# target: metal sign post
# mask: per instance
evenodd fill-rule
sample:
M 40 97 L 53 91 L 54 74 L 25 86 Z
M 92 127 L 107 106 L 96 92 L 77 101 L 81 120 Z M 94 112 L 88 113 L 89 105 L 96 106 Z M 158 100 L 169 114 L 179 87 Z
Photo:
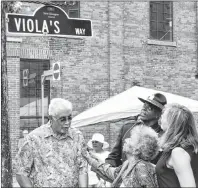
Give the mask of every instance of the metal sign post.
M 41 75 L 41 99 L 42 103 L 41 101 L 42 105 L 42 110 L 41 108 L 42 114 L 42 126 L 44 123 L 44 85 L 45 81 L 47 78 L 48 77 L 52 77 L 53 73 L 53 70 L 47 70 L 49 71 L 44 71 L 43 75 Z
M 41 75 L 41 97 L 42 101 L 41 99 L 42 105 L 41 103 L 42 109 L 41 108 L 42 113 L 42 126 L 44 123 L 44 86 L 45 76 L 43 75 Z

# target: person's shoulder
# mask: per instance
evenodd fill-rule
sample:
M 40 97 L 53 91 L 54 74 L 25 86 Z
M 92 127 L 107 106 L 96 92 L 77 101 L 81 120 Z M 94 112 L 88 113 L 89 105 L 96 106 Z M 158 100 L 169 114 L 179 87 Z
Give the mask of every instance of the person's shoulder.
M 20 147 L 24 141 L 24 138 L 20 138 L 18 141 L 18 147 Z
M 73 138 L 76 138 L 83 137 L 83 134 L 82 133 L 79 129 L 72 127 L 71 126 L 69 132 Z
M 186 150 L 181 147 L 176 147 L 172 150 L 171 154 L 174 155 L 182 154 L 180 155 L 182 155 L 188 152 L 184 151 Z
M 104 151 L 105 154 L 109 154 L 110 152 L 111 151 L 104 150 Z
M 108 151 L 104 150 L 103 155 L 107 157 L 109 157 L 107 156 L 111 153 Z
M 49 134 L 50 125 L 49 124 L 46 124 L 42 125 L 39 127 L 30 132 L 26 137 L 32 140 L 32 139 L 37 138 L 41 138 L 45 136 L 47 134 Z
M 143 169 L 141 170 L 145 169 L 151 172 L 155 171 L 155 165 L 147 161 L 145 161 L 141 160 L 141 161 L 137 163 L 136 168 L 139 169 Z
M 132 127 L 133 125 L 137 123 L 137 118 L 134 117 L 134 119 L 130 119 L 129 121 L 125 122 L 125 123 L 122 127 L 123 129 L 127 129 Z
M 181 147 L 175 147 L 172 151 L 171 153 L 171 157 L 173 161 L 177 161 L 180 157 L 180 159 L 185 158 L 186 159 L 190 159 L 190 156 L 187 151 L 184 151 L 186 150 Z
M 70 127 L 70 130 L 72 133 L 81 134 L 83 133 L 78 129 L 74 127 Z
M 48 124 L 43 124 L 45 125 L 40 125 L 42 126 L 38 127 L 30 132 L 29 135 L 33 135 L 42 134 L 42 131 L 46 129 L 48 126 Z

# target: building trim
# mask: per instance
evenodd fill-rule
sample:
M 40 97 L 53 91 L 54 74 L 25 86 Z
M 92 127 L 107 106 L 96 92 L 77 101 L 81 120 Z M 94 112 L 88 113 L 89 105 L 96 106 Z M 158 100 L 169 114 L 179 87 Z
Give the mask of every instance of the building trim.
M 27 59 L 45 59 L 49 60 L 50 58 L 50 53 L 49 49 L 42 49 L 28 48 L 30 49 L 25 48 L 21 48 L 20 53 L 20 58 Z
M 22 42 L 22 38 L 11 37 L 7 37 L 7 42 L 17 42 L 21 43 Z
M 195 78 L 198 78 L 198 2 L 194 2 L 197 4 L 195 4 L 196 8 L 196 28 L 197 42 L 197 64 L 196 69 Z
M 149 39 L 147 40 L 147 44 L 151 45 L 155 45 L 168 46 L 177 47 L 177 43 L 176 42 L 168 41 L 162 41 Z

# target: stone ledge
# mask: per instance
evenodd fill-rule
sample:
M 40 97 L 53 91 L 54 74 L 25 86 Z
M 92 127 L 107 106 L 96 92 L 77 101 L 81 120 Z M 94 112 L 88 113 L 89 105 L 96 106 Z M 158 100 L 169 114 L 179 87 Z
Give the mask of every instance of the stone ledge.
M 17 42 L 21 43 L 22 42 L 22 38 L 11 37 L 7 37 L 7 42 Z
M 147 40 L 147 44 L 151 45 L 155 45 L 168 46 L 176 47 L 177 45 L 177 43 L 176 42 L 166 41 L 162 41 L 149 39 Z

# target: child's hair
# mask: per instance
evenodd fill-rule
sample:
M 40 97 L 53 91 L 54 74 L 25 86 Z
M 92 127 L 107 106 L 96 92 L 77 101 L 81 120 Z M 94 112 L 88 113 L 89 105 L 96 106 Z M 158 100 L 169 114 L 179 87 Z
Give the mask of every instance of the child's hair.
M 130 138 L 126 139 L 126 147 L 124 147 L 125 151 L 125 152 L 138 158 L 144 160 L 149 161 L 155 158 L 159 150 L 158 139 L 158 134 L 151 128 L 147 126 L 141 125 L 142 126 L 137 126 L 132 129 Z

